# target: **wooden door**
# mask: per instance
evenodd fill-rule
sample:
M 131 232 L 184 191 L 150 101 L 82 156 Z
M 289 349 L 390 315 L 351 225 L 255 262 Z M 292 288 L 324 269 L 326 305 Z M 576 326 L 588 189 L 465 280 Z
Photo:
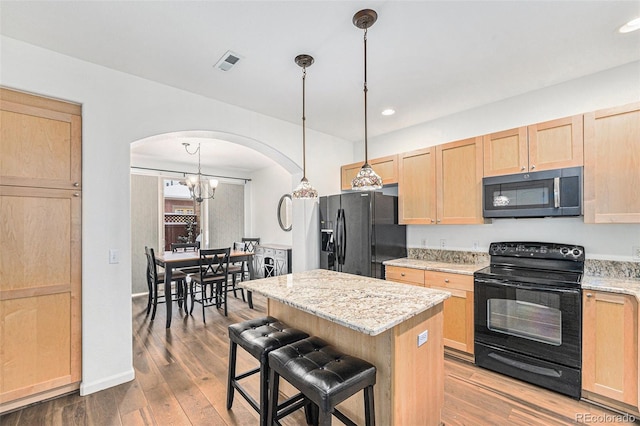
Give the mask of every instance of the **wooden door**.
M 640 103 L 584 114 L 584 219 L 585 223 L 640 223 L 640 162 Z
M 0 190 L 0 246 L 3 250 L 0 265 L 0 412 L 77 389 L 81 378 L 81 155 L 80 106 L 1 89 Z
M 482 137 L 468 139 L 436 146 L 436 168 L 437 174 L 436 178 L 437 196 L 437 223 L 444 224 L 470 224 L 483 223 L 482 210 L 482 182 L 483 172 Z
M 484 174 L 485 177 L 521 173 L 528 171 L 528 167 L 529 161 L 528 156 L 527 127 L 520 127 L 483 136 Z
M 452 296 L 444 301 L 444 346 L 469 354 L 474 354 L 474 301 L 473 276 L 466 275 L 429 271 L 425 271 L 425 287 L 450 292 Z
M 370 159 L 369 163 L 374 171 L 383 179 L 383 185 L 396 184 L 398 183 L 398 155 L 392 155 L 374 159 Z M 351 183 L 361 168 L 364 163 L 363 161 L 346 165 L 341 167 L 341 190 L 351 190 Z
M 528 126 L 529 160 L 529 172 L 579 166 L 583 166 L 583 115 L 564 118 Z
M 436 167 L 436 150 L 434 146 L 424 149 L 408 152 L 399 155 L 398 201 L 399 205 L 399 224 L 434 224 L 436 220 L 436 189 L 435 185 Z
M 583 360 L 582 385 L 585 390 L 638 408 L 638 304 L 635 297 L 614 293 L 585 290 L 583 298 Z

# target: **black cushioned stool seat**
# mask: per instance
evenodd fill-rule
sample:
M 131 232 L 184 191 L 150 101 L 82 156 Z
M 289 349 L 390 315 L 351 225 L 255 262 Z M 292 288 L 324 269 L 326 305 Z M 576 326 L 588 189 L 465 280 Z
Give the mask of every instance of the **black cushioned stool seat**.
M 235 389 L 249 402 L 249 404 L 260 413 L 260 425 L 266 425 L 268 404 L 268 386 L 269 372 L 268 355 L 271 351 L 310 336 L 306 333 L 291 327 L 270 316 L 229 325 L 228 329 L 230 341 L 230 349 L 227 394 L 227 410 L 232 407 Z M 261 363 L 259 367 L 236 376 L 236 366 L 237 346 L 240 346 Z M 238 381 L 260 372 L 260 399 L 259 403 L 255 401 L 238 382 Z M 299 396 L 290 399 L 282 405 L 290 405 L 303 399 Z
M 319 409 L 319 416 L 318 423 L 323 426 L 331 424 L 331 415 L 334 415 L 347 425 L 356 425 L 334 407 L 359 391 L 364 389 L 365 417 L 366 425 L 375 425 L 375 419 L 373 389 L 376 379 L 376 370 L 375 366 L 361 359 L 342 353 L 318 337 L 309 337 L 273 351 L 269 355 L 269 365 L 271 370 L 270 383 L 270 394 L 278 395 L 279 380 L 280 376 L 299 390 L 308 399 L 317 405 Z M 268 425 L 282 417 L 278 412 L 273 398 L 269 410 Z

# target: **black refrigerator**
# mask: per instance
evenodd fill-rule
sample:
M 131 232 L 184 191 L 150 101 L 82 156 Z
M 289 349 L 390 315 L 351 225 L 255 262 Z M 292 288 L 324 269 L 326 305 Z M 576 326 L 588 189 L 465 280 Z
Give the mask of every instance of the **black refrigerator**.
M 356 192 L 320 197 L 319 206 L 320 229 L 321 235 L 320 268 L 384 279 L 384 270 L 382 262 L 387 260 L 406 257 L 406 225 L 398 225 L 398 201 L 396 196 L 370 191 L 372 192 Z

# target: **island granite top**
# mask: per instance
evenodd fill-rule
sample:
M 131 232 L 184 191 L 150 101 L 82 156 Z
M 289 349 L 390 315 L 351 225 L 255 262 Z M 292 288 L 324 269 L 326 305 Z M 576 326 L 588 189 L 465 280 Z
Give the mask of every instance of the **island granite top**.
M 447 292 L 332 271 L 319 269 L 238 283 L 241 287 L 258 294 L 365 334 L 373 336 L 383 333 L 408 319 L 441 303 L 451 295 Z

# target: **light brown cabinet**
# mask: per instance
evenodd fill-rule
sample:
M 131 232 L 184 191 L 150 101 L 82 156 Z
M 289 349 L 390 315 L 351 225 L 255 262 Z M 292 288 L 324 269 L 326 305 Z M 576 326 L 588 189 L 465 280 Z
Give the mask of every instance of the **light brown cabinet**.
M 584 179 L 584 223 L 640 223 L 640 152 L 640 102 L 629 105 L 585 114 L 585 156 Z
M 444 346 L 469 354 L 474 354 L 474 287 L 473 276 L 460 274 L 431 271 L 424 271 L 424 283 L 425 287 L 451 292 L 451 297 L 445 300 L 444 305 Z
M 383 180 L 383 185 L 396 184 L 398 183 L 398 155 L 392 155 L 373 159 L 369 159 L 369 163 L 373 169 Z M 354 163 L 341 166 L 341 190 L 351 190 L 351 183 L 361 168 L 364 163 L 363 161 Z
M 640 396 L 638 392 L 638 365 L 639 361 L 638 332 L 639 313 L 637 300 L 634 296 L 614 293 L 585 290 L 583 298 L 583 350 L 582 387 L 590 399 L 596 399 L 600 396 L 631 406 L 638 410 Z M 604 400 L 607 405 L 611 405 L 609 401 Z
M 484 149 L 484 176 L 495 176 L 579 166 L 583 165 L 583 115 L 573 116 L 485 135 L 483 139 Z
M 0 344 L 2 358 L 0 365 L 0 412 L 65 393 L 78 388 L 81 377 L 81 120 L 80 106 L 4 89 L 0 89 L 0 245 L 4 249 L 0 261 Z
M 482 189 L 482 139 L 478 137 L 449 143 L 401 154 L 399 158 L 399 182 L 398 186 L 399 220 L 401 224 L 466 224 L 483 223 L 481 203 Z
M 411 268 L 394 266 L 386 266 L 385 271 L 385 279 L 391 281 L 414 285 L 420 286 L 424 286 L 424 271 L 420 269 Z

